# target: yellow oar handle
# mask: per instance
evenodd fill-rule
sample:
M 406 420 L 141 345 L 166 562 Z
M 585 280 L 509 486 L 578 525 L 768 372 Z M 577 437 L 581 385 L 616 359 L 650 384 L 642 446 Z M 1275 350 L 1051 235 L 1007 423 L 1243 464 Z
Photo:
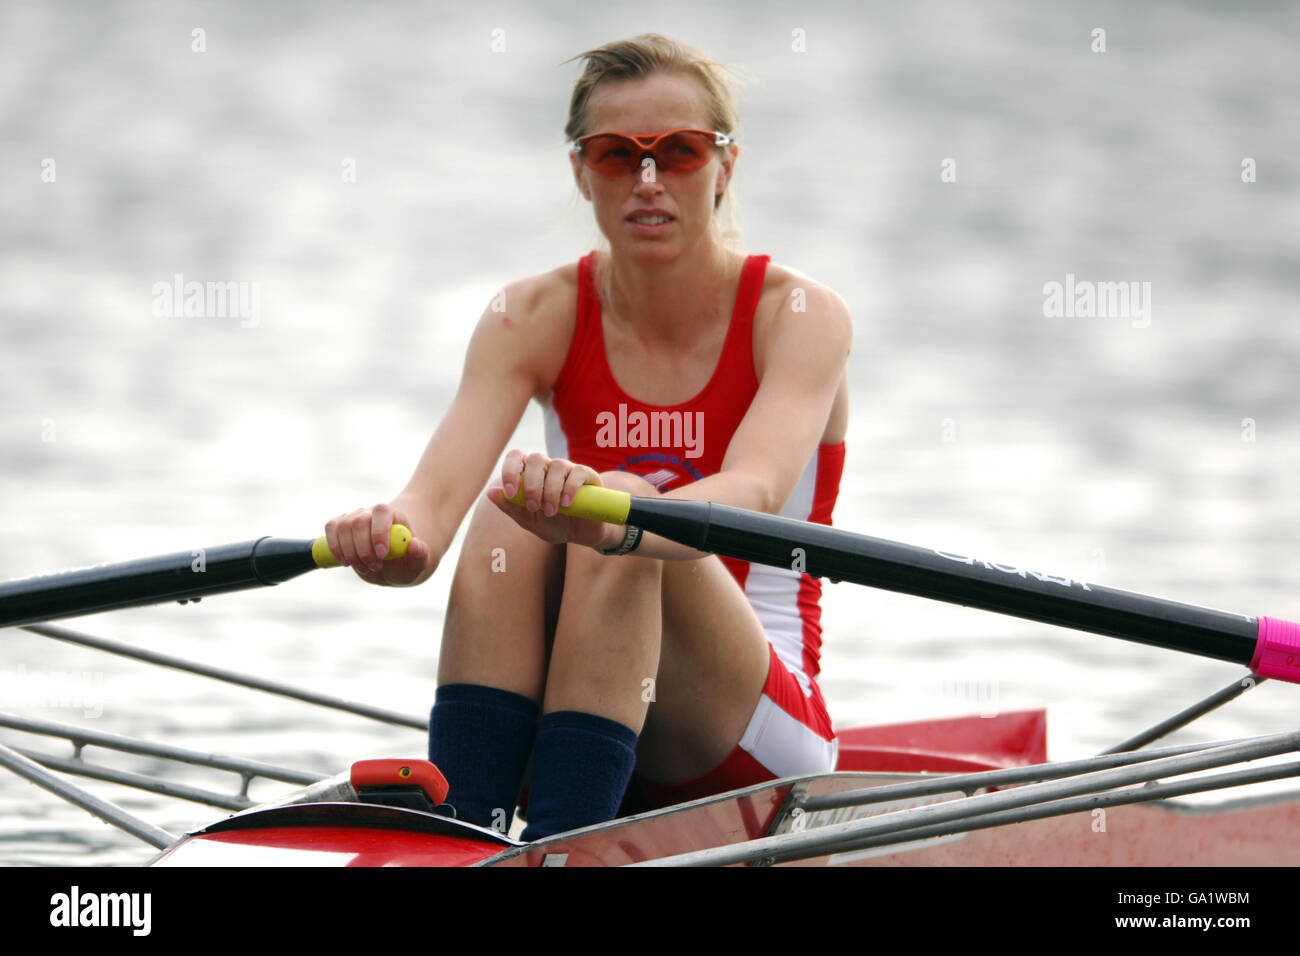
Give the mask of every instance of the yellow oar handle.
M 626 524 L 631 504 L 631 495 L 626 492 L 595 485 L 582 485 L 575 494 L 573 504 L 559 509 L 562 515 L 591 519 L 618 525 Z M 507 500 L 520 506 L 524 503 L 522 487 L 516 494 Z
M 409 528 L 400 524 L 393 524 L 390 530 L 390 542 L 389 551 L 384 560 L 386 561 L 406 556 L 408 545 L 412 538 Z M 326 537 L 322 535 L 313 542 L 312 549 L 312 555 L 318 567 L 323 568 L 339 567 L 339 563 L 334 557 L 328 546 Z

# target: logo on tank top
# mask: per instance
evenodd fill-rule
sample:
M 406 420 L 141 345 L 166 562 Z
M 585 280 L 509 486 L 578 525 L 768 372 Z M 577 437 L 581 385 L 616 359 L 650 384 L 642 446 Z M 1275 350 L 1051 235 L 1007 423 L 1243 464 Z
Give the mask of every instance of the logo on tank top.
M 664 486 L 670 483 L 679 477 L 678 473 L 669 468 L 665 468 L 642 476 L 646 481 L 658 487 Z
M 615 467 L 620 471 L 628 471 L 638 475 L 655 486 L 661 493 L 685 474 L 692 480 L 699 480 L 705 476 L 700 470 L 678 456 L 661 452 L 650 452 L 627 457 Z M 666 466 L 647 472 L 642 469 L 656 465 Z
M 703 452 L 704 412 L 628 411 L 627 403 L 619 403 L 618 412 L 602 411 L 596 415 L 596 444 L 603 448 L 638 448 L 681 449 L 682 458 L 691 459 L 702 457 Z

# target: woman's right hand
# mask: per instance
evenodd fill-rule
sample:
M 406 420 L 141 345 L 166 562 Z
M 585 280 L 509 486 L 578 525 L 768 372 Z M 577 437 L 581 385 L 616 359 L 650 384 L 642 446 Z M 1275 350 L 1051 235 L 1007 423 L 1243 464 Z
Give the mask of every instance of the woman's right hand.
M 504 458 L 500 477 L 488 489 L 487 496 L 492 503 L 525 530 L 550 543 L 572 542 L 598 550 L 618 546 L 625 532 L 599 521 L 559 514 L 559 508 L 572 504 L 577 491 L 585 484 L 603 486 L 600 475 L 589 467 L 564 459 L 556 459 L 542 453 L 526 454 L 514 448 Z M 510 499 L 522 491 L 523 503 L 515 504 Z
M 438 562 L 427 543 L 418 537 L 419 530 L 398 502 L 355 511 L 330 519 L 325 526 L 325 537 L 330 550 L 341 565 L 352 567 L 358 576 L 368 583 L 384 586 L 410 586 L 421 583 L 433 573 Z M 405 557 L 384 561 L 388 549 L 391 527 L 394 523 L 402 524 L 411 530 L 412 536 Z

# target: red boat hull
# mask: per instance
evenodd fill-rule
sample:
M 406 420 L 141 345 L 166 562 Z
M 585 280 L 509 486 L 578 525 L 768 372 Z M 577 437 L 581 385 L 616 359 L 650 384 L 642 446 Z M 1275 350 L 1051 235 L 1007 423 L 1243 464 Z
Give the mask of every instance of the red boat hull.
M 1041 709 L 1000 714 L 988 717 L 964 717 L 848 729 L 839 733 L 840 748 L 837 769 L 841 771 L 918 773 L 923 772 L 968 772 L 1046 762 L 1046 712 Z
M 1045 712 L 1028 711 L 987 718 L 975 717 L 855 729 L 841 733 L 840 773 L 768 784 L 615 821 L 522 845 L 495 832 L 418 811 L 358 803 L 292 805 L 239 814 L 184 839 L 154 861 L 161 866 L 378 866 L 607 866 L 650 861 L 677 854 L 734 845 L 771 835 L 795 785 L 804 797 L 899 783 L 898 774 L 965 772 L 1045 762 Z M 1078 865 L 1300 865 L 1300 803 L 1280 800 L 1206 813 L 1170 810 L 1167 806 L 1135 805 L 1019 823 L 874 849 L 835 853 L 801 861 L 799 865 Z M 808 827 L 842 822 L 963 795 L 952 793 L 901 802 L 875 804 L 810 814 Z

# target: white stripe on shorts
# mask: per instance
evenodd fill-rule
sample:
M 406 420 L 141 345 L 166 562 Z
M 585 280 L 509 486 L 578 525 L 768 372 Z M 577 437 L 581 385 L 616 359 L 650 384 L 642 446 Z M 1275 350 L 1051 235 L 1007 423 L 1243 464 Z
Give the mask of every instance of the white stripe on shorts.
M 836 766 L 838 751 L 838 740 L 827 741 L 812 729 L 779 707 L 767 694 L 763 694 L 738 745 L 778 778 L 834 771 Z

